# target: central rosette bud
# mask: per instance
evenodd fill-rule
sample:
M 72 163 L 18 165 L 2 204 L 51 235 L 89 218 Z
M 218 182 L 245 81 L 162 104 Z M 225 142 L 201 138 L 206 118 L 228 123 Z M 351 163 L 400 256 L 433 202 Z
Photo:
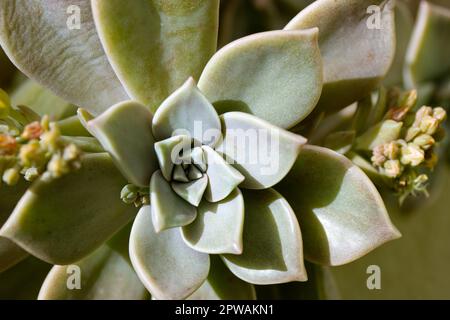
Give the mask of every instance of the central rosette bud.
M 207 201 L 214 202 L 219 201 L 228 195 L 231 190 L 227 190 L 227 182 L 232 182 L 233 187 L 241 182 L 244 178 L 238 171 L 229 166 L 221 156 L 213 149 L 209 146 L 203 145 L 194 139 L 186 135 L 177 135 L 155 143 L 155 149 L 161 171 L 161 175 L 170 185 L 172 190 L 179 196 L 192 205 L 197 207 L 204 196 Z M 218 178 L 223 182 L 218 185 L 214 185 Z

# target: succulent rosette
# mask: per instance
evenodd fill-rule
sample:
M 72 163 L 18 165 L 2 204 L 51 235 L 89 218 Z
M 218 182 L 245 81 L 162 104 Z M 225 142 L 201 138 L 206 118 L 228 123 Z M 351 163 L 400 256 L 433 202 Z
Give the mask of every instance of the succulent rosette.
M 329 149 L 306 144 L 306 139 L 295 132 L 303 129 L 303 120 L 312 115 L 334 112 L 368 95 L 380 82 L 388 70 L 394 55 L 394 22 L 390 1 L 348 1 L 320 0 L 303 10 L 282 30 L 259 33 L 234 41 L 216 52 L 219 0 L 174 1 L 140 0 L 129 1 L 107 0 L 45 1 L 5 0 L 0 5 L 0 42 L 8 56 L 23 72 L 67 101 L 81 107 L 77 116 L 58 122 L 62 133 L 83 150 L 79 168 L 54 179 L 39 178 L 31 184 L 22 183 L 0 190 L 9 201 L 2 203 L 2 218 L 0 258 L 6 269 L 28 254 L 55 265 L 45 280 L 38 297 L 45 299 L 82 298 L 146 298 L 148 289 L 154 299 L 210 298 L 256 298 L 254 285 L 267 285 L 307 280 L 304 258 L 318 266 L 334 266 L 351 262 L 384 243 L 401 236 L 390 220 L 378 191 L 363 171 L 342 155 Z M 368 28 L 365 20 L 366 8 L 374 2 L 380 5 L 383 28 Z M 77 265 L 82 271 L 81 290 L 67 289 L 67 265 Z M 77 5 L 82 15 L 81 28 L 68 28 L 66 10 L 69 5 Z M 14 250 L 19 252 L 17 259 L 6 263 Z M 125 203 L 136 203 L 140 210 Z

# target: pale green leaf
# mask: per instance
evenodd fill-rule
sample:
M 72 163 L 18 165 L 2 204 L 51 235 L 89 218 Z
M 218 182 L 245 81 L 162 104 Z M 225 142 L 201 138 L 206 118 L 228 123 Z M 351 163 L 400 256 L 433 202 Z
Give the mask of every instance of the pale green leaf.
M 156 110 L 161 102 L 170 94 L 179 87 L 191 76 L 198 78 L 205 64 L 216 49 L 217 37 L 219 0 L 135 0 L 131 1 L 113 0 L 92 0 L 93 13 L 99 35 L 110 62 L 130 96 L 144 104 L 150 106 L 152 111 Z
M 142 105 L 133 101 L 127 101 L 116 104 L 99 116 L 87 122 L 87 128 L 99 141 L 105 150 L 109 152 L 112 158 L 123 175 L 132 183 L 136 185 L 145 187 L 149 184 L 152 173 L 158 168 L 158 164 L 153 146 L 154 140 L 151 129 L 152 114 Z
M 105 244 L 85 258 L 71 265 L 61 266 L 54 266 L 44 281 L 40 291 L 38 299 L 43 300 L 134 300 L 148 299 L 149 295 L 137 276 L 128 258 L 128 250 L 122 252 L 122 247 L 128 249 L 128 241 L 130 232 L 130 228 L 127 226 L 111 239 L 112 242 L 118 242 L 114 248 Z
M 97 115 L 113 104 L 128 98 L 126 94 L 108 62 L 96 32 L 91 11 L 91 4 L 89 0 L 43 0 L 39 1 L 19 0 L 2 0 L 0 4 L 0 43 L 7 54 L 17 67 L 28 76 L 54 92 L 65 100 L 78 106 L 83 106 Z M 81 14 L 78 28 L 76 14 Z
M 246 179 L 239 185 L 244 188 L 257 189 L 264 189 L 272 186 L 279 182 L 289 171 L 296 159 L 306 139 L 301 136 L 276 127 L 267 122 L 256 117 L 242 112 L 227 112 L 221 116 L 223 135 L 223 140 L 217 148 L 218 152 L 223 154 L 226 161 L 234 166 Z
M 191 223 L 195 218 L 197 214 L 197 209 L 185 200 L 178 196 L 172 188 L 169 182 L 166 181 L 159 170 L 153 174 L 150 185 L 151 213 L 153 224 L 153 228 L 157 234 L 158 233 L 165 229 L 182 226 Z
M 166 139 L 176 134 L 188 135 L 190 137 L 203 144 L 207 144 L 214 146 L 220 138 L 220 121 L 217 113 L 211 104 L 198 89 L 194 80 L 190 78 L 177 90 L 163 102 L 154 115 L 152 128 L 155 138 L 158 140 Z
M 375 187 L 366 175 L 348 159 L 341 155 L 326 148 L 311 146 L 305 146 L 295 165 L 286 177 L 277 187 L 295 211 L 302 227 L 305 257 L 313 262 L 325 265 L 341 265 L 355 260 L 388 241 L 398 238 L 400 234 L 391 222 L 382 199 Z
M 224 253 L 237 254 L 241 254 L 243 247 L 242 239 L 244 220 L 244 201 L 241 192 L 236 188 L 228 197 L 218 202 L 212 203 L 206 201 L 202 201 L 197 209 L 197 217 L 194 222 L 182 228 L 182 235 L 185 242 L 196 251 L 213 254 L 220 254 Z
M 444 75 L 450 70 L 450 43 L 447 36 L 450 32 L 450 9 L 433 5 L 423 0 L 420 5 L 411 39 L 406 54 L 405 79 L 405 85 L 411 88 L 417 87 L 420 83 L 435 80 Z
M 211 255 L 210 258 L 211 265 L 209 274 L 207 279 L 200 288 L 195 291 L 187 300 L 256 300 L 256 295 L 254 286 L 234 276 L 224 264 L 219 257 L 215 255 Z
M 199 80 L 199 88 L 214 105 L 219 114 L 229 111 L 240 111 L 247 112 L 283 128 L 289 128 L 294 126 L 307 116 L 314 108 L 320 96 L 322 88 L 322 64 L 318 44 L 318 29 L 296 31 L 274 31 L 255 34 L 232 42 L 217 52 L 208 63 Z
M 33 183 L 20 200 L 9 218 L 0 231 L 1 236 L 9 238 L 40 259 L 55 264 L 69 264 L 79 260 L 96 249 L 129 221 L 134 215 L 136 209 L 123 203 L 120 198 L 120 191 L 126 183 L 106 153 L 84 155 L 80 169 L 57 179 L 47 180 L 39 179 Z
M 207 168 L 206 172 L 209 182 L 205 194 L 206 201 L 215 202 L 220 201 L 224 199 L 245 179 L 243 175 L 229 164 L 216 152 L 211 148 L 207 146 L 202 146 L 207 164 Z
M 347 0 L 343 1 L 329 0 L 318 0 L 303 10 L 294 18 L 290 21 L 284 30 L 296 30 L 319 27 L 319 46 L 323 61 L 324 81 L 323 91 L 316 109 L 321 110 L 337 110 L 345 107 L 365 96 L 373 90 L 389 70 L 395 53 L 395 29 L 393 9 L 393 1 L 379 0 Z
M 245 205 L 245 218 L 243 240 L 243 253 L 239 255 L 226 254 L 222 256 L 225 263 L 235 275 L 245 281 L 255 284 L 274 284 L 295 281 L 306 281 L 307 277 L 303 260 L 302 238 L 299 225 L 293 211 L 286 200 L 277 192 L 271 188 L 264 190 L 243 190 Z
M 130 257 L 134 267 L 139 277 L 144 285 L 156 299 L 183 299 L 187 297 L 200 287 L 207 277 L 209 272 L 210 265 L 209 256 L 206 254 L 198 252 L 188 247 L 183 240 L 179 228 L 173 228 L 157 233 L 153 230 L 150 206 L 144 206 L 140 210 L 133 226 L 130 238 Z

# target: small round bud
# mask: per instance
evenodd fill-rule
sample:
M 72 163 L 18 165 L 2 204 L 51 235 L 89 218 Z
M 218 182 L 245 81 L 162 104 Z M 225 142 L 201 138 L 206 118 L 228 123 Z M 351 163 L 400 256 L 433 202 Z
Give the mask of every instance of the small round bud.
M 446 119 L 446 110 L 441 107 L 437 107 L 433 109 L 433 117 L 441 123 Z
M 127 204 L 131 204 L 135 202 L 136 201 L 138 197 L 138 193 L 139 189 L 137 186 L 130 184 L 128 184 L 122 188 L 120 195 L 121 200 L 125 203 Z

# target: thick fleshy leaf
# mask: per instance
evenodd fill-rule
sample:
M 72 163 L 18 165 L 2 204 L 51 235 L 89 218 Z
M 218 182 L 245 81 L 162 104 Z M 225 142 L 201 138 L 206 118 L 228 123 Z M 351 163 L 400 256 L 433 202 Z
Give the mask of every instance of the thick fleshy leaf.
M 187 135 L 199 142 L 203 144 L 207 144 L 214 146 L 220 138 L 220 121 L 217 113 L 211 104 L 198 89 L 193 79 L 189 78 L 183 85 L 165 100 L 154 114 L 152 127 L 154 135 L 157 140 L 165 139 L 177 134 Z
M 188 299 L 191 300 L 256 300 L 256 295 L 254 286 L 234 276 L 224 264 L 219 257 L 215 255 L 211 255 L 210 258 L 211 265 L 209 274 L 207 279 L 200 288 L 195 291 Z
M 148 299 L 149 295 L 137 276 L 128 258 L 128 244 L 130 229 L 128 226 L 121 230 L 111 241 L 117 245 L 112 247 L 105 244 L 87 257 L 71 265 L 65 266 L 54 266 L 46 278 L 41 288 L 38 299 L 43 300 L 105 300 L 114 299 L 127 300 Z M 80 288 L 68 288 L 68 284 L 75 284 L 75 278 L 79 270 Z M 126 248 L 126 252 L 122 252 L 122 248 Z
M 243 253 L 239 255 L 222 255 L 224 262 L 235 275 L 245 281 L 255 284 L 274 284 L 295 281 L 306 281 L 307 277 L 303 262 L 302 239 L 300 228 L 294 213 L 288 203 L 279 193 L 272 189 L 264 190 L 243 190 L 245 205 L 245 219 L 243 239 Z
M 229 111 L 241 111 L 250 113 L 283 128 L 293 127 L 308 115 L 316 105 L 322 89 L 322 64 L 318 44 L 318 29 L 296 31 L 274 31 L 261 33 L 245 37 L 229 44 L 216 53 L 208 63 L 199 80 L 199 88 L 214 105 L 220 114 Z
M 450 43 L 447 36 L 450 32 L 450 10 L 445 8 L 433 5 L 423 0 L 420 5 L 413 33 L 407 50 L 405 72 L 405 85 L 411 88 L 415 88 L 418 84 L 432 80 L 436 80 L 450 70 Z
M 294 210 L 302 227 L 303 233 L 305 258 L 313 262 L 326 265 L 339 265 L 348 263 L 364 255 L 384 243 L 397 238 L 401 235 L 391 222 L 381 197 L 375 187 L 366 175 L 348 159 L 337 153 L 325 148 L 313 146 L 304 146 L 301 155 L 290 172 L 277 188 L 286 198 Z
M 319 47 L 323 59 L 324 81 L 323 91 L 316 109 L 339 110 L 364 97 L 374 89 L 390 68 L 395 52 L 395 30 L 393 8 L 393 2 L 384 0 L 347 0 L 343 1 L 329 0 L 318 0 L 303 10 L 286 26 L 284 30 L 296 30 L 319 27 Z
M 403 82 L 403 74 L 406 52 L 413 29 L 414 25 L 414 18 L 410 9 L 406 3 L 402 1 L 395 1 L 395 21 L 396 45 L 395 56 L 392 65 L 383 82 L 384 86 L 390 87 L 396 85 L 401 85 Z
M 40 259 L 55 264 L 69 264 L 79 260 L 97 248 L 130 220 L 135 215 L 135 208 L 125 205 L 119 197 L 120 191 L 126 182 L 115 167 L 110 157 L 105 153 L 97 153 L 84 156 L 82 160 L 82 168 L 60 178 L 47 181 L 39 179 L 33 183 L 18 203 L 12 214 L 0 231 L 0 235 L 9 238 Z
M 207 146 L 203 146 L 204 153 L 207 165 L 207 169 L 206 173 L 209 181 L 205 194 L 206 201 L 215 202 L 220 201 L 226 198 L 245 178 L 241 173 L 229 164 L 216 152 L 211 148 Z
M 208 185 L 208 178 L 205 174 L 202 177 L 196 180 L 185 183 L 181 182 L 172 182 L 171 185 L 174 192 L 179 196 L 192 205 L 196 207 L 198 206 Z
M 96 32 L 92 17 L 90 0 L 43 0 L 39 1 L 19 0 L 5 0 L 0 2 L 0 43 L 7 54 L 17 67 L 28 76 L 50 89 L 65 100 L 78 106 L 83 106 L 95 114 L 99 114 L 115 103 L 128 98 L 107 60 Z M 80 15 L 79 22 L 76 16 Z M 81 23 L 78 28 L 77 22 Z
M 140 210 L 133 226 L 130 238 L 130 257 L 134 267 L 139 277 L 144 285 L 156 299 L 183 299 L 187 297 L 200 287 L 207 277 L 209 272 L 210 265 L 209 256 L 206 254 L 198 252 L 188 247 L 182 239 L 179 229 L 175 228 L 156 233 L 152 227 L 151 210 L 150 206 L 144 206 Z
M 91 135 L 81 122 L 81 121 L 78 115 L 75 115 L 68 117 L 56 122 L 62 135 L 71 136 L 75 136 L 90 137 Z
M 172 180 L 173 170 L 175 164 L 181 164 L 181 155 L 190 150 L 192 142 L 191 138 L 185 135 L 178 135 L 155 143 L 154 146 L 158 161 L 163 177 L 168 181 Z
M 197 78 L 206 63 L 216 49 L 217 37 L 219 0 L 200 0 L 190 1 L 168 0 L 135 0 L 131 1 L 113 0 L 94 0 L 92 3 L 93 13 L 100 38 L 113 68 L 126 89 L 132 97 L 150 107 L 154 111 L 165 98 L 182 84 L 190 76 Z
M 133 101 L 127 101 L 116 104 L 99 116 L 87 122 L 88 130 L 98 139 L 106 151 L 108 151 L 119 169 L 126 178 L 132 183 L 136 185 L 145 187 L 149 184 L 152 173 L 158 168 L 158 164 L 153 146 L 154 140 L 151 129 L 152 114 L 142 105 Z
M 22 249 L 16 244 L 10 240 L 6 238 L 0 237 L 0 273 L 8 269 L 24 259 L 28 256 L 28 253 Z
M 256 286 L 257 296 L 259 300 L 331 300 L 340 299 L 339 289 L 334 278 L 330 267 L 322 266 L 307 262 L 304 263 L 308 274 L 308 281 L 304 282 L 294 282 L 269 286 Z
M 76 113 L 76 107 L 65 101 L 40 85 L 34 81 L 30 80 L 26 80 L 14 91 L 11 97 L 12 104 L 16 106 L 19 105 L 24 105 L 30 108 L 41 116 L 45 115 L 49 115 L 52 120 L 59 120 Z
M 22 179 L 14 186 L 8 186 L 3 183 L 0 187 L 0 228 L 6 221 L 12 212 L 17 203 L 20 199 L 25 191 L 29 187 L 29 183 Z M 25 258 L 28 254 L 24 250 L 8 239 L 0 236 L 0 272 L 2 272 Z M 0 173 L 2 171 L 0 163 Z
M 150 185 L 150 195 L 152 207 L 151 208 L 151 215 L 153 223 L 153 228 L 156 233 L 168 228 L 183 226 L 192 222 L 195 218 L 197 214 L 196 208 L 180 197 L 172 189 L 170 183 L 165 180 L 160 170 L 158 170 L 153 174 Z
M 356 139 L 356 148 L 363 150 L 371 150 L 377 146 L 396 140 L 399 138 L 403 124 L 403 123 L 388 119 L 375 125 L 367 130 L 366 132 Z
M 242 112 L 229 112 L 221 115 L 223 133 L 224 137 L 222 143 L 217 147 L 217 151 L 223 154 L 226 161 L 234 166 L 246 179 L 239 185 L 244 188 L 255 189 L 264 189 L 272 186 L 279 182 L 289 171 L 296 159 L 306 139 L 301 136 L 276 127 L 267 122 L 256 117 Z
M 241 192 L 236 188 L 228 197 L 218 202 L 212 203 L 206 201 L 202 201 L 197 209 L 197 217 L 194 222 L 182 228 L 182 235 L 185 242 L 196 251 L 213 254 L 222 254 L 226 253 L 235 254 L 241 254 L 243 247 L 242 239 L 244 220 L 244 201 Z

